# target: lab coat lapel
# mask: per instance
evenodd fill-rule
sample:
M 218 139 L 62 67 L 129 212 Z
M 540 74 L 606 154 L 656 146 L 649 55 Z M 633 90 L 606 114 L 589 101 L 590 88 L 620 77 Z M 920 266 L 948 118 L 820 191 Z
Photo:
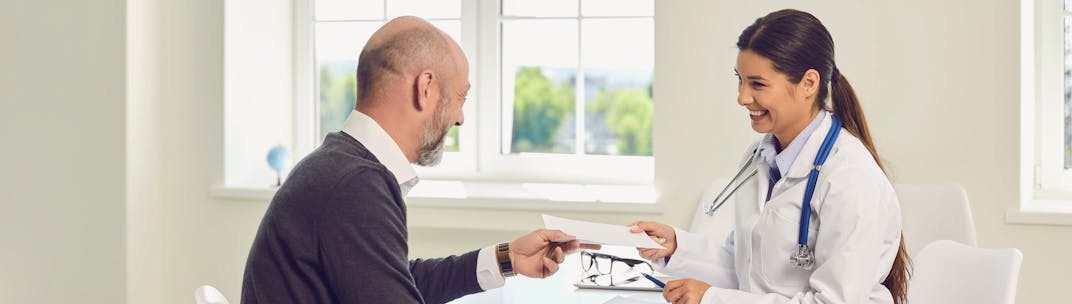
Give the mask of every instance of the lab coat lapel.
M 767 188 L 769 176 L 766 166 L 758 156 L 753 155 L 756 174 L 742 185 L 739 192 L 735 196 L 735 221 L 736 225 L 735 238 L 738 256 L 734 262 L 739 274 L 751 274 L 752 260 L 755 253 L 753 251 L 754 231 L 761 215 Z
M 757 212 L 762 212 L 766 202 L 767 193 L 770 186 L 770 174 L 769 172 L 770 168 L 761 159 L 757 159 L 757 168 L 756 181 L 755 183 L 756 187 L 755 191 L 756 195 L 754 202 L 757 202 L 756 208 Z

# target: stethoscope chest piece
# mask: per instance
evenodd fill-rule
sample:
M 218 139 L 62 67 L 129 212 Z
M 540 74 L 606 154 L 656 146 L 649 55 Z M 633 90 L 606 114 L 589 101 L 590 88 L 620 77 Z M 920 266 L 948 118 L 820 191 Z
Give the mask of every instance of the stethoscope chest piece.
M 790 263 L 792 267 L 799 268 L 805 270 L 812 270 L 814 263 L 814 252 L 810 249 L 808 245 L 798 245 L 796 252 L 789 257 Z

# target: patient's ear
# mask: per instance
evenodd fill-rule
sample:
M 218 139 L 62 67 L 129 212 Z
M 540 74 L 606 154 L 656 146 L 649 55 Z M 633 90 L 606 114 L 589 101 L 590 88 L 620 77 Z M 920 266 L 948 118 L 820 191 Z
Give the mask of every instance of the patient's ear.
M 433 81 L 437 80 L 436 75 L 432 70 L 422 70 L 417 76 L 416 82 L 414 86 L 414 106 L 419 111 L 432 108 L 432 93 L 434 92 Z

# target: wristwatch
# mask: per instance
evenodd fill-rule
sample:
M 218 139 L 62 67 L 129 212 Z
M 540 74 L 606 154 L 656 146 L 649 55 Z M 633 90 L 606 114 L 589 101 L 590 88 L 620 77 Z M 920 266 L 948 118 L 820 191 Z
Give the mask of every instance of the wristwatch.
M 502 273 L 504 277 L 511 277 L 516 275 L 516 272 L 514 272 L 511 260 L 509 254 L 509 242 L 506 242 L 498 244 L 496 252 L 496 258 L 499 265 Z

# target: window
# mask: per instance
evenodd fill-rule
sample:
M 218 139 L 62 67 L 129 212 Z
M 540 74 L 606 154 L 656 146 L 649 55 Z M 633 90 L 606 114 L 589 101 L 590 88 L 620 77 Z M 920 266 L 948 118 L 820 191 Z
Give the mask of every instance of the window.
M 458 40 L 470 61 L 470 101 L 465 105 L 466 124 L 449 132 L 444 160 L 437 168 L 420 168 L 421 175 L 428 178 L 530 182 L 649 184 L 653 176 L 652 127 L 654 104 L 652 81 L 654 42 L 653 0 L 564 0 L 542 1 L 502 0 L 306 0 L 298 2 L 295 21 L 296 116 L 308 115 L 309 119 L 296 118 L 296 145 L 316 146 L 327 133 L 337 131 L 352 109 L 356 92 L 355 71 L 359 54 L 369 36 L 385 22 L 399 15 L 415 15 L 426 19 Z M 298 148 L 298 157 L 308 150 Z
M 1036 1 L 1034 8 L 1033 30 L 1034 49 L 1024 53 L 1035 56 L 1031 63 L 1034 67 L 1032 83 L 1027 83 L 1028 88 L 1034 88 L 1034 96 L 1027 99 L 1034 104 L 1032 122 L 1036 135 L 1033 168 L 1033 192 L 1035 198 L 1072 198 L 1072 127 L 1072 27 L 1072 0 L 1064 1 Z
M 1065 0 L 1062 11 L 1063 19 L 1063 36 L 1064 79 L 1064 170 L 1072 169 L 1072 0 Z
M 1021 0 L 1021 7 L 1021 117 L 1021 208 L 1007 212 L 1006 221 L 1011 223 L 1072 224 L 1072 183 L 1072 0 L 1055 1 L 1051 0 Z
M 545 1 L 503 0 L 501 12 L 502 86 L 503 118 L 509 139 L 503 141 L 502 153 L 554 153 L 586 155 L 651 155 L 653 101 L 651 88 L 653 64 L 653 1 Z
M 1072 0 L 1056 1 L 1034 0 L 1023 0 L 1022 57 L 1024 103 L 1022 112 L 1023 142 L 1023 200 L 1050 203 L 1061 201 L 1072 201 Z M 1033 206 L 1042 206 L 1038 202 Z

